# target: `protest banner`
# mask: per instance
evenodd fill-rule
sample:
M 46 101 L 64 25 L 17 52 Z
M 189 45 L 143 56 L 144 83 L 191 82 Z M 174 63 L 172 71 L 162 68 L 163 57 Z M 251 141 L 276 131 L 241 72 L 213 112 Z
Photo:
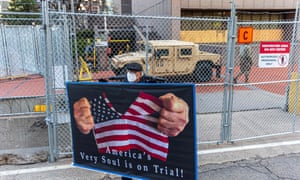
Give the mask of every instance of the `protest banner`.
M 161 83 L 154 84 L 132 83 L 107 83 L 73 82 L 67 84 L 67 91 L 70 107 L 73 150 L 73 164 L 78 167 L 116 174 L 123 176 L 136 178 L 161 180 L 178 179 L 197 179 L 197 155 L 195 109 L 195 88 L 193 84 L 183 84 Z M 157 129 L 157 125 L 160 114 L 164 106 L 159 97 L 168 93 L 172 93 L 176 97 L 186 102 L 188 109 L 187 117 L 189 121 L 178 135 L 170 137 L 161 132 Z M 94 122 L 94 127 L 89 133 L 82 133 L 76 123 L 74 116 L 74 103 L 78 102 L 81 98 L 86 98 L 89 103 Z

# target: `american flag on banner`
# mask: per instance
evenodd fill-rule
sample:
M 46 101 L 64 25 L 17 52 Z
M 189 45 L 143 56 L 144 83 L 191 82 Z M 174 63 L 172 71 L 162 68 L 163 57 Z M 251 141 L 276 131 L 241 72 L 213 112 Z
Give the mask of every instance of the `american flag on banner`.
M 108 147 L 110 150 L 125 151 L 135 149 L 143 151 L 149 154 L 153 157 L 163 161 L 167 160 L 169 142 L 168 137 L 160 132 L 156 129 L 157 123 L 157 119 L 154 115 L 160 111 L 162 106 L 161 101 L 157 98 L 151 95 L 141 92 L 133 103 L 132 103 L 124 114 L 119 113 L 113 106 L 108 99 L 105 93 L 91 101 L 92 111 L 95 121 L 94 134 L 99 153 L 105 153 Z

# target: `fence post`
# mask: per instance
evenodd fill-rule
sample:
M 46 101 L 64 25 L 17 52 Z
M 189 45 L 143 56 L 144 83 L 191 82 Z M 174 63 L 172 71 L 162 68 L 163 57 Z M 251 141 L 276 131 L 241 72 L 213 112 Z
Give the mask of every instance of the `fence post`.
M 0 24 L 0 34 L 3 40 L 3 50 L 0 52 L 3 52 L 4 57 L 4 61 L 5 67 L 2 67 L 5 69 L 5 73 L 7 73 L 4 75 L 8 76 L 12 75 L 11 70 L 9 63 L 9 57 L 7 47 L 6 38 L 4 30 L 3 24 Z
M 220 144 L 221 143 L 225 142 L 223 141 L 230 142 L 231 140 L 231 134 L 232 116 L 233 94 L 233 87 L 234 65 L 235 50 L 236 28 L 236 20 L 235 5 L 234 1 L 235 0 L 231 1 L 231 15 L 228 26 L 227 50 L 226 71 L 224 85 L 223 107 L 222 121 L 221 124 Z
M 296 124 L 298 111 L 299 105 L 298 107 L 299 100 L 298 102 L 299 94 L 299 80 L 298 80 L 300 76 L 299 73 L 300 73 L 300 69 L 299 65 L 300 61 L 300 57 L 298 57 L 297 63 L 295 59 L 295 58 L 293 60 L 294 64 L 298 64 L 297 69 L 296 79 L 295 98 L 294 110 L 293 114 L 294 116 L 293 120 L 293 124 L 292 129 L 293 127 L 293 133 L 294 133 L 296 129 Z M 295 42 L 297 42 L 298 26 L 299 15 L 298 12 L 299 4 L 299 0 L 297 0 L 296 7 L 297 5 L 295 15 L 294 26 L 292 42 L 292 56 L 295 57 L 295 50 L 296 47 Z M 289 98 L 289 94 L 287 94 L 287 99 Z M 291 82 L 288 84 L 291 85 Z M 294 67 L 293 65 L 292 67 Z M 290 86 L 289 87 L 290 89 Z
M 55 160 L 55 156 L 54 149 L 55 151 L 54 134 L 53 114 L 52 103 L 52 94 L 53 81 L 52 77 L 53 73 L 53 67 L 51 55 L 51 46 L 48 44 L 51 43 L 51 31 L 49 25 L 48 3 L 48 1 L 47 0 L 43 0 L 42 3 L 42 16 L 43 20 L 44 40 L 44 47 L 45 45 L 44 52 L 45 72 L 46 100 L 46 108 L 47 106 L 46 114 L 46 118 L 45 120 L 47 124 L 48 128 L 49 151 L 49 162 L 54 162 Z
M 299 0 L 297 0 L 296 5 L 296 7 L 294 21 L 293 31 L 291 45 L 290 60 L 290 64 L 288 70 L 288 80 L 292 79 L 291 78 L 291 76 L 294 66 L 296 63 L 295 49 L 297 46 L 296 47 L 297 41 L 298 24 L 299 16 Z M 288 111 L 289 101 L 289 95 L 291 83 L 292 82 L 288 82 L 288 85 L 286 87 L 286 96 L 284 108 L 285 111 Z
M 75 57 L 73 61 L 75 60 L 75 65 L 76 69 L 77 69 L 75 73 L 76 73 L 76 77 L 78 81 L 79 79 L 79 71 L 78 71 L 80 68 L 78 51 L 77 46 L 77 37 L 76 33 L 74 12 L 75 12 L 74 2 L 75 1 L 71 0 L 71 6 L 72 16 L 71 14 L 72 23 L 70 31 L 72 39 L 71 42 L 72 43 L 71 47 L 72 48 L 71 51 L 72 54 L 74 50 L 74 55 Z
M 146 56 L 146 69 L 145 72 L 147 76 L 148 74 L 149 60 L 149 31 L 148 24 L 147 22 L 146 29 L 146 40 L 145 44 Z

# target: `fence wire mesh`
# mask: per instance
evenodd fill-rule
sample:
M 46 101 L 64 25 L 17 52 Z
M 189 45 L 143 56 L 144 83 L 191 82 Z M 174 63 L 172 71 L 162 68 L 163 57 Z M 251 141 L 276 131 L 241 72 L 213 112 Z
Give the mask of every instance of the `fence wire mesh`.
M 298 97 L 297 78 L 299 53 L 298 38 L 293 33 L 298 24 L 294 22 L 239 22 L 236 27 L 251 26 L 254 30 L 253 43 L 247 45 L 235 44 L 234 66 L 232 70 L 233 78 L 239 73 L 242 54 L 245 49 L 249 49 L 249 55 L 252 62 L 248 82 L 243 75 L 233 81 L 227 81 L 231 68 L 227 67 L 228 39 L 228 19 L 155 17 L 151 16 L 126 16 L 95 14 L 84 14 L 58 13 L 52 12 L 49 16 L 48 32 L 39 21 L 29 24 L 27 19 L 8 19 L 1 18 L 2 23 L 0 27 L 0 70 L 1 83 L 0 108 L 0 114 L 35 113 L 42 112 L 47 97 L 51 116 L 49 125 L 53 127 L 54 152 L 61 154 L 72 153 L 71 145 L 70 122 L 68 102 L 65 92 L 65 81 L 96 81 L 114 76 L 121 76 L 125 71 L 126 62 L 137 62 L 142 63 L 146 74 L 150 76 L 158 76 L 164 78 L 169 82 L 191 82 L 196 84 L 197 135 L 198 143 L 212 143 L 227 140 L 233 141 L 287 133 L 299 132 L 298 109 Z M 290 42 L 293 49 L 288 66 L 283 68 L 259 68 L 260 41 L 283 42 Z M 225 95 L 232 87 L 232 107 L 228 110 L 223 107 L 229 103 Z M 224 139 L 224 130 L 226 125 L 230 126 L 229 139 Z M 229 122 L 224 122 L 229 113 L 232 117 Z M 51 75 L 47 76 L 46 69 L 51 69 Z M 46 36 L 50 37 L 50 42 L 45 42 Z M 44 83 L 50 80 L 50 84 Z
M 41 60 L 43 48 L 41 45 L 43 35 L 40 31 L 41 18 L 39 14 L 31 14 L 4 14 L 0 15 L 0 70 L 1 90 L 0 95 L 0 114 L 13 114 L 33 112 L 35 104 L 42 104 L 45 100 L 45 85 L 41 76 L 42 72 L 45 67 L 43 61 Z M 35 86 L 35 88 L 28 88 L 28 86 Z
M 233 108 L 231 136 L 231 140 L 238 140 L 290 133 L 297 131 L 299 120 L 298 116 L 293 116 L 294 113 L 291 107 L 295 98 L 296 92 L 291 93 L 290 88 L 290 81 L 294 82 L 296 78 L 291 79 L 291 75 L 296 73 L 298 64 L 295 60 L 299 57 L 298 44 L 297 40 L 293 40 L 293 27 L 298 25 L 292 22 L 254 22 L 248 23 L 242 22 L 237 26 L 250 26 L 254 28 L 253 40 L 257 42 L 249 45 L 244 45 L 236 46 L 236 53 L 234 73 L 235 80 L 233 96 Z M 291 42 L 291 47 L 289 65 L 285 67 L 269 68 L 259 66 L 259 55 L 261 52 L 260 43 L 260 42 Z M 245 48 L 249 49 L 250 59 L 252 63 L 248 80 L 245 76 L 236 77 L 243 67 L 242 60 L 243 56 L 242 53 Z

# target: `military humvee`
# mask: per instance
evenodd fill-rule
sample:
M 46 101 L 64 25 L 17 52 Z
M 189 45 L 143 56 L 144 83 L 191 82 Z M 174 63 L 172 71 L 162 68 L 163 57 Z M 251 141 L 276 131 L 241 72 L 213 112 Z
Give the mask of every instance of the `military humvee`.
M 147 67 L 147 75 L 163 77 L 170 76 L 186 75 L 190 74 L 194 76 L 197 81 L 203 82 L 211 80 L 213 73 L 213 68 L 216 68 L 216 73 L 218 77 L 220 73 L 220 65 L 218 64 L 220 59 L 220 55 L 218 54 L 210 53 L 199 50 L 199 46 L 192 42 L 181 41 L 175 40 L 150 40 L 147 48 L 144 44 L 140 44 L 142 47 L 137 51 L 114 56 L 112 59 L 112 68 L 115 74 L 118 75 L 123 74 L 126 70 L 126 64 L 128 63 L 135 62 L 140 63 L 143 67 L 145 71 Z M 148 53 L 145 51 L 148 50 Z

